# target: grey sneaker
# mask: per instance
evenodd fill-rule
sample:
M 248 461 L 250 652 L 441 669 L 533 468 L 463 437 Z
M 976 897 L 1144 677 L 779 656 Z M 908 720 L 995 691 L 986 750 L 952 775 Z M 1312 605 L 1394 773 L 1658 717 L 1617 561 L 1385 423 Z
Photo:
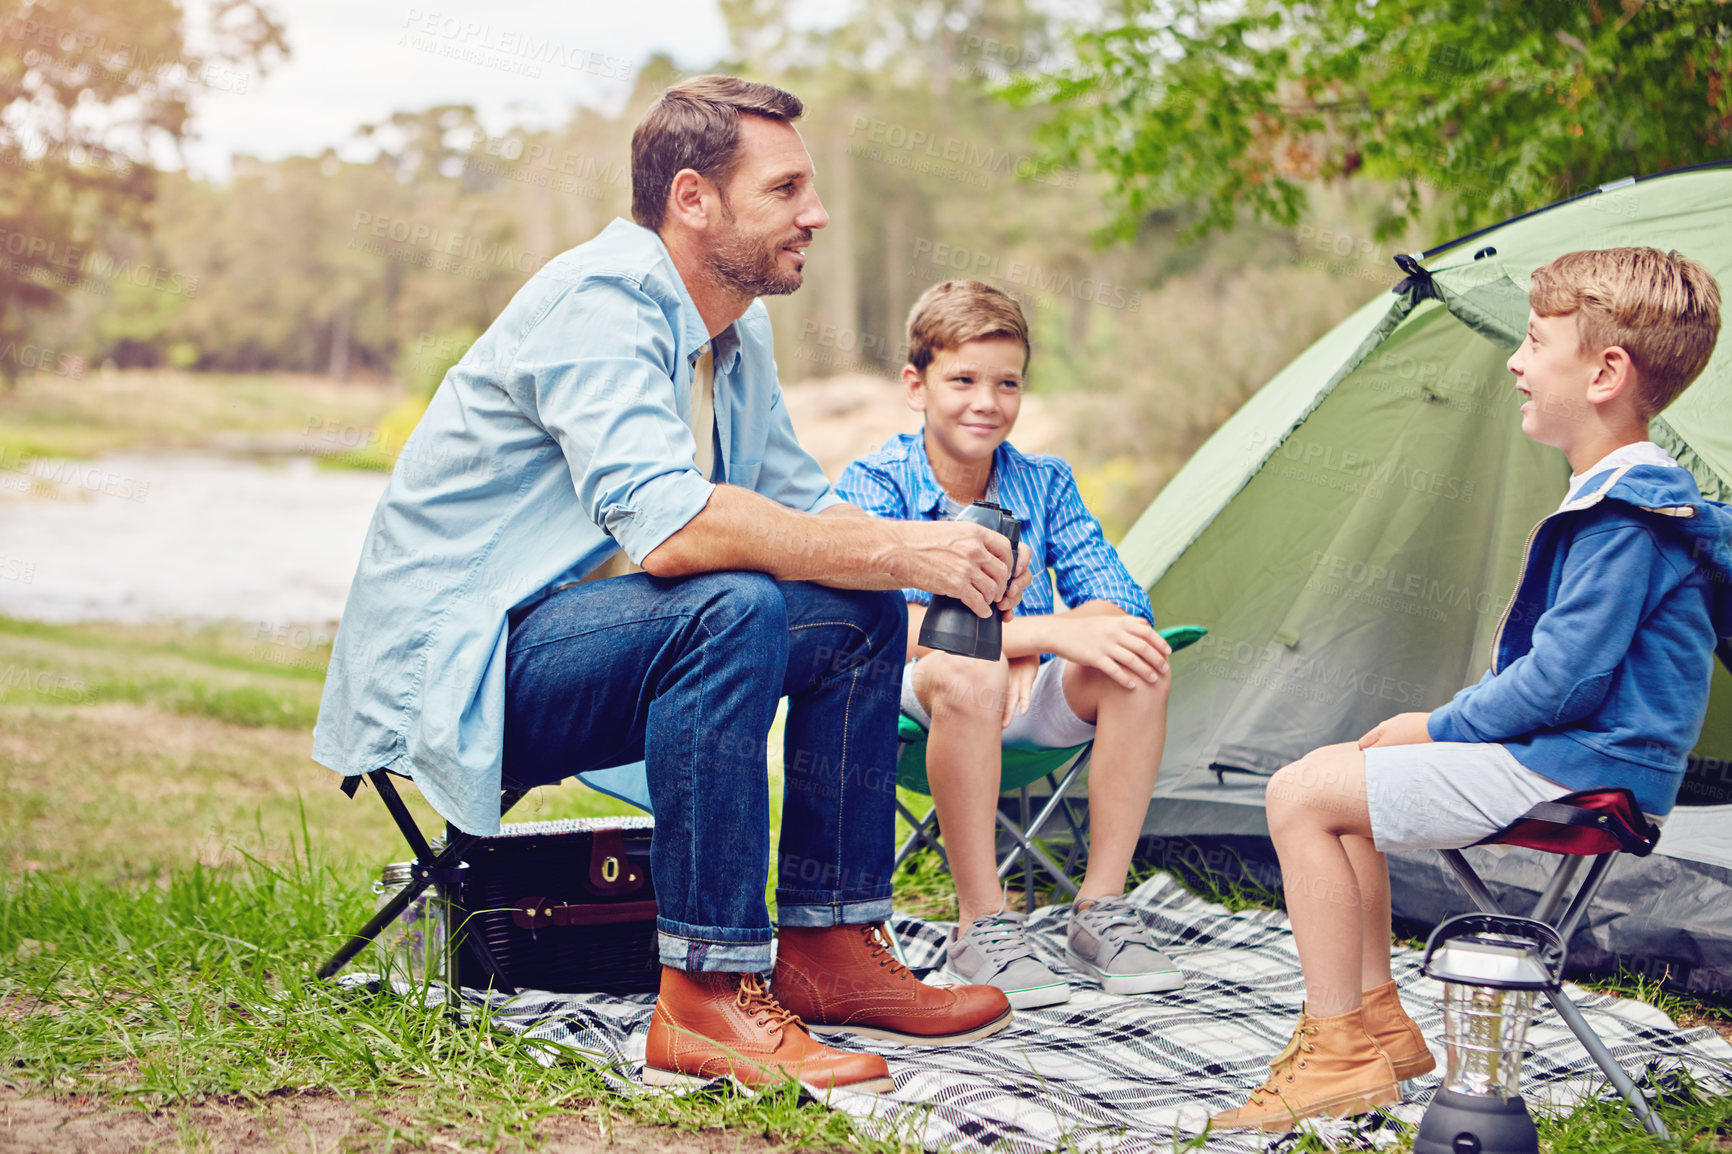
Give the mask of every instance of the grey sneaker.
M 1158 949 L 1135 908 L 1121 898 L 1094 899 L 1086 908 L 1072 910 L 1067 939 L 1067 958 L 1073 965 L 1097 978 L 1106 993 L 1121 995 L 1177 990 L 1183 985 L 1184 976 L 1172 960 Z
M 947 960 L 943 970 L 946 976 L 967 984 L 990 984 L 1003 991 L 1014 1009 L 1028 1009 L 1067 1002 L 1070 995 L 1068 983 L 1034 956 L 1027 940 L 1024 916 L 1000 912 L 975 920 L 947 945 Z

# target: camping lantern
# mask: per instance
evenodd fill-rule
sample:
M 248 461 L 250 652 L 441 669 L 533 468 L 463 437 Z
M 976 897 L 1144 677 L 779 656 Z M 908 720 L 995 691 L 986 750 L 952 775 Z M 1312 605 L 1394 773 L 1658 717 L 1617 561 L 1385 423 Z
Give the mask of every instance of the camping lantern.
M 1520 1065 L 1537 992 L 1557 990 L 1561 983 L 1565 946 L 1553 928 L 1531 918 L 1474 914 L 1447 919 L 1432 933 L 1424 953 L 1421 972 L 1444 983 L 1443 999 L 1446 1063 L 1443 1082 L 1423 1116 L 1414 1148 L 1415 1154 L 1538 1154 L 1537 1132 L 1519 1090 Z

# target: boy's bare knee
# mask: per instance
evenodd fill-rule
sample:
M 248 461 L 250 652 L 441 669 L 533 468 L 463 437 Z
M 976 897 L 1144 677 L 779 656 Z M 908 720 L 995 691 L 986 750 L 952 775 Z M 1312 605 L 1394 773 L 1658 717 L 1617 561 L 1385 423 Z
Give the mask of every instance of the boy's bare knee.
M 1302 799 L 1305 793 L 1306 769 L 1302 760 L 1284 767 L 1271 775 L 1266 786 L 1265 799 L 1265 810 L 1266 820 L 1273 834 L 1278 825 L 1284 827 L 1291 824 L 1296 813 L 1303 808 Z
M 1131 694 L 1133 700 L 1147 712 L 1165 711 L 1171 691 L 1171 674 L 1162 674 L 1154 683 L 1141 682 Z
M 1311 830 L 1342 834 L 1367 834 L 1362 754 L 1350 743 L 1315 750 L 1271 775 L 1266 791 L 1265 810 L 1271 833 Z
M 1319 819 L 1328 808 L 1333 778 L 1327 759 L 1315 751 L 1277 771 L 1268 781 L 1265 798 L 1266 815 L 1272 834 L 1279 828 L 1289 830 L 1320 824 Z
M 943 713 L 986 713 L 1001 709 L 1007 685 L 1007 670 L 1003 662 L 987 661 L 944 653 L 934 653 L 922 658 L 916 670 L 916 693 L 930 714 L 936 717 Z

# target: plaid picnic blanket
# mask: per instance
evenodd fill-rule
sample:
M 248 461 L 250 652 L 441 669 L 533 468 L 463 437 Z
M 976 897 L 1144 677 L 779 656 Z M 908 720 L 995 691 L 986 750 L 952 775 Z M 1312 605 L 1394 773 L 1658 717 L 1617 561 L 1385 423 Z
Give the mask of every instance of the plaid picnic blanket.
M 1168 875 L 1156 875 L 1129 897 L 1187 975 L 1186 987 L 1177 993 L 1115 998 L 1072 973 L 1073 997 L 1066 1005 L 1018 1012 L 1012 1027 L 983 1042 L 958 1047 L 918 1048 L 842 1035 L 825 1036 L 830 1045 L 879 1051 L 889 1061 L 896 1088 L 884 1096 L 834 1091 L 825 1098 L 868 1132 L 961 1151 L 1041 1152 L 1060 1148 L 1119 1152 L 1170 1151 L 1196 1137 L 1211 1112 L 1237 1104 L 1267 1075 L 1267 1061 L 1288 1041 L 1304 994 L 1286 915 L 1265 909 L 1234 913 L 1187 892 Z M 495 1024 L 582 1051 L 614 1070 L 621 1089 L 638 1088 L 653 997 L 523 993 L 511 998 L 465 989 L 464 1001 L 489 1010 Z M 1732 1048 L 1707 1027 L 1680 1029 L 1651 1005 L 1567 987 L 1568 991 L 1611 1050 L 1634 1076 L 1682 1069 L 1709 1093 L 1732 1093 Z M 1602 1074 L 1543 1000 L 1523 1071 L 1524 1093 L 1535 1112 L 1567 1108 L 1585 1098 L 1610 1094 Z M 1317 1127 L 1331 1141 L 1374 1147 L 1393 1141 L 1404 1125 L 1416 1125 L 1438 1082 L 1436 1073 L 1409 1085 L 1405 1102 L 1391 1112 Z M 1418 952 L 1401 949 L 1393 968 L 1409 1011 L 1432 1039 L 1441 1035 L 1440 985 L 1418 975 Z M 905 918 L 893 923 L 910 965 L 918 972 L 937 966 L 949 925 Z M 1030 919 L 1030 937 L 1045 959 L 1062 968 L 1068 905 L 1042 907 Z M 1267 1150 L 1275 1139 L 1257 1132 L 1227 1131 L 1212 1133 L 1201 1149 L 1224 1152 Z

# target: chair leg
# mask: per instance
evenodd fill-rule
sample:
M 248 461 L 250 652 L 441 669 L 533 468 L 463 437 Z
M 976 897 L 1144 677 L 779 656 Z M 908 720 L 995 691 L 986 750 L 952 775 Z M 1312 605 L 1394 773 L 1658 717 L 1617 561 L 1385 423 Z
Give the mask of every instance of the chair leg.
M 414 879 L 406 885 L 383 906 L 328 960 L 317 970 L 316 976 L 321 979 L 331 978 L 361 951 L 374 941 L 380 932 L 399 917 L 422 892 L 432 884 L 431 875 Z
M 386 773 L 382 770 L 367 774 L 415 855 L 417 866 L 409 883 L 386 904 L 316 972 L 320 979 L 333 977 L 432 884 L 450 909 L 454 907 L 443 877 L 462 864 L 462 855 L 479 839 L 448 824 L 446 845 L 436 856 Z M 463 942 L 501 992 L 513 996 L 517 991 L 504 977 L 484 942 L 476 935 L 463 935 Z M 528 791 L 514 790 L 501 792 L 501 814 L 510 810 Z M 449 927 L 454 935 L 462 927 Z
M 1644 1096 L 1569 998 L 1561 991 L 1546 991 L 1547 998 L 1573 1034 L 1617 1090 L 1646 1129 L 1657 1138 L 1666 1139 L 1669 1135 L 1662 1119 L 1649 1106 Z
M 1034 859 L 1031 854 L 1023 854 L 1022 859 L 1022 909 L 1034 912 Z M 1029 829 L 1029 788 L 1025 784 L 1017 793 L 1017 820 L 1022 822 L 1022 828 Z
M 1477 874 L 1466 861 L 1460 850 L 1449 849 L 1438 851 L 1454 873 L 1459 883 L 1466 889 L 1480 911 L 1487 914 L 1502 915 L 1506 912 L 1491 894 Z
M 1545 890 L 1537 902 L 1530 916 L 1548 924 L 1553 924 L 1558 910 L 1562 905 L 1569 888 L 1580 868 L 1583 858 L 1578 855 L 1565 856 L 1559 864 Z
M 1059 806 L 1059 812 L 1063 814 L 1072 835 L 1072 841 L 1081 844 L 1086 841 L 1085 828 L 1088 820 L 1086 810 L 1080 824 L 1073 808 L 1074 802 L 1067 796 Z M 1049 774 L 1046 780 L 1056 795 L 1063 787 Z
M 1597 856 L 1588 874 L 1562 917 L 1554 923 L 1563 941 L 1568 943 L 1585 915 L 1590 904 L 1604 880 L 1617 854 L 1608 853 Z
M 1031 822 L 1025 821 L 1020 829 L 999 811 L 999 822 L 1018 844 L 999 863 L 998 876 L 1003 881 L 1013 872 L 1019 859 L 1023 861 L 1030 872 L 1037 861 L 1052 877 L 1057 887 L 1074 899 L 1079 891 L 1067 870 L 1032 842 L 1055 813 L 1069 804 L 1068 791 L 1082 771 L 1084 759 L 1079 759 L 1054 789 L 1052 795 Z M 1027 819 L 1027 798 L 1024 790 L 1022 814 Z M 1032 909 L 1032 877 L 1029 882 L 1029 902 Z
M 519 991 L 508 979 L 492 954 L 484 939 L 480 935 L 466 932 L 466 923 L 448 927 L 452 942 L 460 942 L 475 960 L 493 988 L 509 996 L 514 995 Z M 448 823 L 447 828 L 447 847 L 455 845 L 459 856 L 479 839 L 462 831 Z M 435 882 L 442 898 L 447 901 L 449 909 L 459 909 L 455 893 L 442 878 L 445 872 L 435 874 Z M 504 795 L 507 799 L 502 805 L 502 814 L 523 794 L 519 792 Z
M 1649 1133 L 1663 1139 L 1670 1137 L 1663 1122 L 1572 1001 L 1561 991 L 1545 991 L 1547 998 L 1568 1028 L 1623 1098 Z M 1541 916 L 1541 910 L 1554 914 L 1582 859 L 1573 856 L 1554 873 L 1532 916 L 1555 927 L 1564 943 L 1569 941 L 1605 877 L 1615 853 L 1598 855 L 1563 918 L 1553 923 L 1551 916 Z M 1504 911 L 1459 850 L 1442 850 L 1441 855 L 1482 912 L 1501 915 Z
M 1073 799 L 1066 795 L 1059 808 L 1071 832 L 1071 844 L 1063 864 L 1065 877 L 1074 880 L 1078 863 L 1086 860 L 1088 815 L 1085 808 L 1080 825 L 1075 811 Z M 1073 768 L 1061 784 L 1050 772 L 1045 779 L 1055 797 L 1065 794 L 1069 784 L 1081 770 L 1081 763 L 1086 761 L 1086 753 Z M 1039 825 L 1031 834 L 1038 837 Z
M 1002 881 L 1014 871 L 1017 861 L 1026 857 L 1040 864 L 1054 879 L 1056 884 L 1074 899 L 1078 891 L 1077 887 L 1071 883 L 1057 863 L 1041 848 L 1030 840 L 1023 830 L 1000 812 L 998 816 L 999 823 L 1016 842 L 1018 847 L 1010 852 L 1000 863 L 998 875 Z
M 1612 1083 L 1650 1134 L 1662 1140 L 1670 1136 L 1659 1114 L 1650 1108 L 1644 1096 L 1569 998 L 1560 993 L 1547 995 L 1559 1015 Z M 1554 923 L 1562 940 L 1570 941 L 1618 855 L 1614 853 L 1598 854 L 1564 915 Z M 1578 864 L 1581 859 L 1577 857 L 1570 859 Z
M 911 831 L 894 859 L 892 871 L 899 869 L 912 854 L 923 844 L 930 846 L 938 855 L 945 869 L 949 869 L 948 859 L 936 829 L 937 819 L 935 805 L 924 818 L 917 817 L 897 798 L 896 807 L 900 814 L 911 825 Z

